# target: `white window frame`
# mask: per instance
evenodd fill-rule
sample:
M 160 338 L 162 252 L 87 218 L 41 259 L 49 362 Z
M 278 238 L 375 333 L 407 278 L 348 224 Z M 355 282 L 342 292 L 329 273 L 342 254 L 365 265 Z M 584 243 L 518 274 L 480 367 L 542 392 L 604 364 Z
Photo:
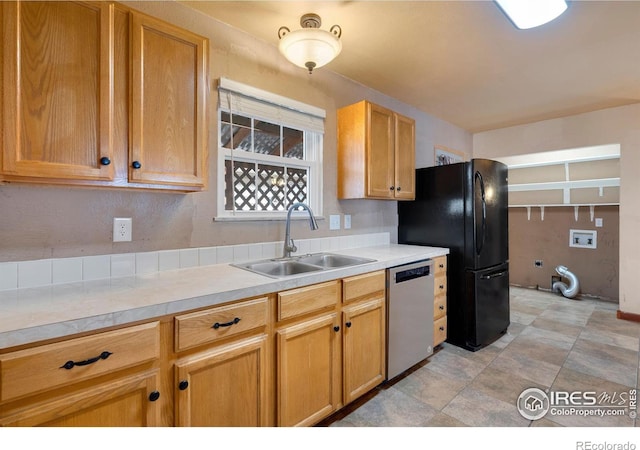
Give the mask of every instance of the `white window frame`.
M 288 167 L 308 167 L 307 194 L 308 204 L 317 218 L 322 218 L 323 166 L 323 152 L 324 120 L 327 113 L 322 109 L 240 83 L 221 77 L 218 88 L 217 131 L 218 136 L 217 209 L 216 221 L 235 220 L 286 220 L 287 211 L 238 211 L 225 209 L 225 159 L 231 155 L 235 161 L 246 161 L 270 164 L 271 163 L 282 164 L 282 159 L 271 156 L 224 148 L 220 140 L 221 118 L 222 111 L 262 120 L 278 125 L 300 130 L 304 133 L 304 160 L 291 159 L 286 162 Z M 305 212 L 293 213 L 294 216 L 307 217 Z

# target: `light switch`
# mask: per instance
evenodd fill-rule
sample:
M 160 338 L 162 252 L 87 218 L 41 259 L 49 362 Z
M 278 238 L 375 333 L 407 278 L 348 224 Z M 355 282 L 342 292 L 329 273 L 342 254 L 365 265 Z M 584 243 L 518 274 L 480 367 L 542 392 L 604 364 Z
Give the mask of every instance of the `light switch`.
M 344 217 L 344 229 L 350 229 L 351 227 L 351 215 L 347 214 L 345 214 Z

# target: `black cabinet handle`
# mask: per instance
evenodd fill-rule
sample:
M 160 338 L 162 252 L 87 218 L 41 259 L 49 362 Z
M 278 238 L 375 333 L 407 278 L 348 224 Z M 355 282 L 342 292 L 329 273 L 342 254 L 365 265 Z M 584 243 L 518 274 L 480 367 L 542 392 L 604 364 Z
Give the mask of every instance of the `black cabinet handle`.
M 444 327 L 442 326 L 440 326 L 439 329 L 440 331 L 444 331 Z
M 401 187 L 397 187 L 396 189 L 398 192 L 401 191 Z
M 440 305 L 439 308 L 440 310 L 444 310 L 444 305 Z
M 347 323 L 345 324 L 347 328 L 350 328 L 352 324 L 350 321 L 349 322 L 345 322 Z
M 231 321 L 226 323 L 221 323 L 223 324 L 216 322 L 212 327 L 212 328 L 217 329 L 221 327 L 228 327 L 238 323 L 241 319 L 237 317 Z
M 184 380 L 180 381 L 178 386 L 179 390 L 183 390 L 182 391 L 187 389 L 189 385 L 188 381 Z
M 394 186 L 390 186 L 390 190 L 392 191 L 396 188 Z
M 106 166 L 110 164 L 111 162 L 111 160 L 107 157 L 102 157 L 100 160 L 100 164 Z
M 133 161 L 132 164 L 133 169 L 140 169 L 141 167 L 141 163 L 138 161 Z
M 440 290 L 444 289 L 444 285 L 439 285 L 439 289 L 442 289 Z
M 439 264 L 439 268 L 444 268 L 444 264 Z
M 59 367 L 64 369 L 69 370 L 76 366 L 83 366 L 92 364 L 100 360 L 106 360 L 113 353 L 105 351 L 99 355 L 95 357 L 82 361 L 77 362 L 70 360 L 64 364 Z
M 335 332 L 337 332 L 341 329 L 340 328 L 339 326 L 334 326 L 334 328 L 333 328 Z
M 149 400 L 152 402 L 154 402 L 158 400 L 160 396 L 160 393 L 157 391 L 152 391 L 149 396 Z

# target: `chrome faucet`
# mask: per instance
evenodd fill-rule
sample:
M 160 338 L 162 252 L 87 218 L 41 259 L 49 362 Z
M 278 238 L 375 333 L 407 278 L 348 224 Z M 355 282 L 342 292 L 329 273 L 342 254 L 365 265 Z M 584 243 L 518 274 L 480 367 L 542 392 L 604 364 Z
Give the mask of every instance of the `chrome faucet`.
M 291 215 L 294 209 L 301 207 L 308 212 L 310 220 L 310 230 L 317 230 L 318 226 L 316 220 L 310 207 L 303 203 L 298 202 L 291 205 L 288 209 L 286 221 L 285 238 L 284 243 L 283 254 L 283 258 L 287 258 L 291 257 L 291 253 L 297 251 L 297 247 L 296 247 L 294 242 L 290 235 L 290 225 Z

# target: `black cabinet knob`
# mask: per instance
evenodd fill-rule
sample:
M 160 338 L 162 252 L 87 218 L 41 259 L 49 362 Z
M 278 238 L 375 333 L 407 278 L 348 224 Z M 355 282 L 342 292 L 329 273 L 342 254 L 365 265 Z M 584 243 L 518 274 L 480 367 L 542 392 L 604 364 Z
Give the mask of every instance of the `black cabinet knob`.
M 106 166 L 110 164 L 111 162 L 111 160 L 107 157 L 102 157 L 100 160 L 100 164 Z
M 352 324 L 350 321 L 349 322 L 345 322 L 347 323 L 345 324 L 347 328 L 350 328 Z
M 132 164 L 133 169 L 140 169 L 141 167 L 141 163 L 138 161 L 133 161 Z
M 442 326 L 440 326 L 439 329 L 440 331 L 444 331 L 444 327 Z
M 444 305 L 440 305 L 439 308 L 440 310 L 444 310 Z
M 401 191 L 401 187 L 397 187 L 396 189 L 398 192 Z
M 184 380 L 183 380 L 181 381 L 180 381 L 178 386 L 179 390 L 185 390 L 187 389 L 189 385 L 188 381 Z
M 390 190 L 392 191 L 396 188 L 394 186 L 390 186 Z
M 339 326 L 334 326 L 334 328 L 333 328 L 335 332 L 337 332 L 341 329 L 340 328 Z
M 160 396 L 160 394 L 158 391 L 154 391 L 150 393 L 149 398 L 150 401 L 154 402 L 158 400 Z

